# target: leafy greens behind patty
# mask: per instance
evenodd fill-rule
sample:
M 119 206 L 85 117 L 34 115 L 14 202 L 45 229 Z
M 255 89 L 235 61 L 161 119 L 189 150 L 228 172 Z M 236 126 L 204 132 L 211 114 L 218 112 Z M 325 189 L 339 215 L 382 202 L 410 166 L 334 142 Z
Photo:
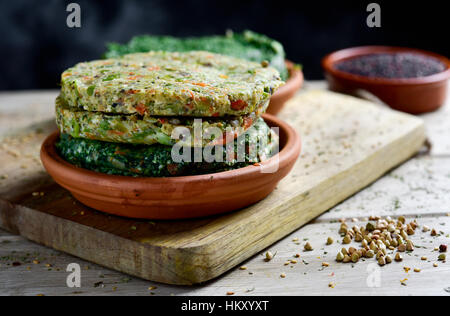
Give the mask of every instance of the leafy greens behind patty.
M 203 50 L 244 59 L 256 62 L 269 61 L 270 65 L 279 71 L 283 80 L 287 80 L 288 74 L 284 61 L 285 59 L 285 52 L 283 46 L 278 42 L 264 35 L 247 30 L 242 33 L 227 32 L 226 36 L 211 36 L 199 37 L 179 38 L 168 36 L 155 36 L 147 35 L 135 36 L 126 44 L 108 43 L 105 58 L 112 58 L 131 53 L 154 51 L 167 51 L 172 52 L 177 51 L 181 52 Z

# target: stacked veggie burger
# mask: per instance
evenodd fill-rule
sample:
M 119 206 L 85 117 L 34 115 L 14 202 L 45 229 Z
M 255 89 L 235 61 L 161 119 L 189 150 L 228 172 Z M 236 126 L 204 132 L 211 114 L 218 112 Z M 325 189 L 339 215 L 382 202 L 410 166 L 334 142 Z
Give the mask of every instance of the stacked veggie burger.
M 278 147 L 278 138 L 261 118 L 267 107 L 271 96 L 283 83 L 277 70 L 268 66 L 267 62 L 257 63 L 203 51 L 179 52 L 154 52 L 129 54 L 121 57 L 81 63 L 65 71 L 61 79 L 61 93 L 56 102 L 56 116 L 61 135 L 57 148 L 62 157 L 69 162 L 81 167 L 95 171 L 115 175 L 159 177 L 202 174 L 239 168 L 262 161 L 273 155 Z M 195 152 L 198 148 L 211 151 L 217 159 L 213 160 L 197 159 Z M 189 154 L 181 160 L 173 155 L 179 151 Z M 239 155 L 239 148 L 245 148 L 243 155 Z

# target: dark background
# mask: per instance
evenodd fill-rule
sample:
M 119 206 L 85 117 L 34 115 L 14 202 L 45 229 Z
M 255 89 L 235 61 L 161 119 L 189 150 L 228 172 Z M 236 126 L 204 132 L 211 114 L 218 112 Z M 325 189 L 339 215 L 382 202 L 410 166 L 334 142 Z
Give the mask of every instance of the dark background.
M 324 55 L 334 50 L 357 45 L 380 44 L 415 47 L 434 51 L 446 56 L 450 56 L 448 6 L 444 7 L 446 1 L 322 1 L 318 0 L 300 1 L 205 1 L 163 1 L 113 0 L 103 1 L 75 0 L 71 1 L 57 0 L 2 0 L 0 6 L 0 90 L 57 88 L 60 72 L 78 62 L 99 58 L 105 49 L 104 43 L 109 41 L 126 42 L 135 34 L 164 34 L 178 36 L 193 36 L 211 34 L 223 34 L 227 28 L 237 31 L 248 29 L 263 33 L 280 41 L 285 47 L 289 59 L 304 64 L 306 79 L 322 79 L 320 60 Z M 66 5 L 72 1 L 81 4 L 81 29 L 71 29 L 66 26 Z M 376 2 L 381 5 L 382 27 L 370 29 L 366 25 L 366 7 L 369 2 Z

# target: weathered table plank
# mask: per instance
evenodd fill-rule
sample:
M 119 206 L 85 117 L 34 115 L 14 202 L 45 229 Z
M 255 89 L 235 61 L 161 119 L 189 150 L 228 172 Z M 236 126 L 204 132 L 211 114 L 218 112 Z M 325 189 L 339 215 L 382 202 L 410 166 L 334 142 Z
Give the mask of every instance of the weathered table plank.
M 47 119 L 54 117 L 54 101 L 58 93 L 57 91 L 51 90 L 47 91 L 37 91 L 15 92 L 0 92 L 0 135 L 22 128 L 25 128 L 35 123 L 41 122 Z
M 276 256 L 271 262 L 262 261 L 262 253 L 245 262 L 247 270 L 235 269 L 216 280 L 201 286 L 189 287 L 169 286 L 136 279 L 86 262 L 35 244 L 0 230 L 0 258 L 13 255 L 20 257 L 37 252 L 43 258 L 40 264 L 24 264 L 17 267 L 7 266 L 8 260 L 0 262 L 1 295 L 24 294 L 68 295 L 80 292 L 90 295 L 149 295 L 152 291 L 156 295 L 224 295 L 228 290 L 240 295 L 287 295 L 313 294 L 344 295 L 353 294 L 450 295 L 444 289 L 450 287 L 450 263 L 440 263 L 438 268 L 432 267 L 432 262 L 421 261 L 419 256 L 426 255 L 430 260 L 435 260 L 436 254 L 430 250 L 440 243 L 449 243 L 450 219 L 447 215 L 450 211 L 448 189 L 450 185 L 450 124 L 449 105 L 438 112 L 423 116 L 427 124 L 430 140 L 434 145 L 430 156 L 420 156 L 399 167 L 377 182 L 317 219 L 269 248 Z M 406 214 L 420 217 L 418 221 L 445 232 L 441 237 L 420 239 L 422 233 L 418 234 L 418 244 L 428 241 L 428 249 L 419 248 L 412 257 L 406 256 L 403 263 L 394 263 L 381 269 L 381 282 L 378 288 L 369 287 L 367 281 L 369 274 L 366 270 L 373 261 L 361 262 L 353 266 L 334 263 L 333 258 L 339 245 L 324 247 L 325 238 L 332 235 L 338 241 L 338 224 L 333 222 L 342 217 L 365 217 L 372 214 L 394 216 Z M 83 268 L 81 289 L 67 289 L 65 267 L 72 262 L 78 262 Z M 315 248 L 314 252 L 304 253 L 301 246 L 292 242 L 292 237 L 308 238 Z M 284 262 L 297 252 L 310 264 L 283 266 Z M 421 273 L 404 273 L 403 266 L 424 268 Z M 331 266 L 322 270 L 320 262 L 329 261 Z M 44 263 L 54 264 L 50 272 Z M 278 277 L 282 271 L 287 275 L 285 279 Z M 407 286 L 400 285 L 400 280 L 406 279 Z M 4 103 L 0 95 L 0 114 Z M 327 287 L 330 282 L 335 282 L 335 288 Z M 157 289 L 149 291 L 147 287 L 155 285 Z M 1 117 L 0 122 L 8 121 L 7 117 Z M 325 256 L 323 248 L 329 253 Z
M 282 241 L 270 247 L 270 251 L 277 254 L 271 262 L 264 262 L 262 255 L 256 256 L 244 264 L 248 270 L 236 269 L 218 279 L 203 286 L 177 287 L 153 283 L 129 277 L 117 272 L 107 270 L 80 260 L 28 242 L 18 237 L 10 242 L 1 246 L 0 256 L 7 255 L 20 260 L 29 252 L 31 260 L 39 259 L 40 264 L 26 263 L 18 267 L 6 266 L 1 262 L 0 279 L 5 281 L 2 285 L 1 294 L 23 294 L 30 295 L 41 294 L 52 295 L 81 293 L 92 295 L 127 294 L 148 295 L 152 292 L 158 295 L 223 295 L 230 290 L 239 295 L 327 294 L 334 295 L 361 294 L 396 295 L 422 294 L 427 295 L 446 295 L 445 288 L 449 287 L 450 264 L 440 262 L 438 268 L 434 268 L 432 264 L 436 261 L 437 253 L 432 251 L 435 246 L 448 241 L 446 236 L 421 240 L 422 233 L 413 238 L 418 245 L 428 247 L 417 249 L 411 257 L 406 255 L 403 263 L 393 263 L 378 270 L 374 260 L 370 260 L 353 265 L 334 263 L 334 256 L 341 245 L 324 246 L 328 235 L 338 239 L 337 229 L 339 224 L 320 221 L 306 226 Z M 67 275 L 64 268 L 71 262 L 79 263 L 82 268 L 82 289 L 68 289 L 65 284 Z M 450 232 L 448 217 L 422 218 L 421 223 Z M 301 239 L 308 238 L 316 250 L 305 253 L 302 249 L 303 242 L 299 246 L 291 240 L 295 237 Z M 285 266 L 286 260 L 292 259 L 295 253 L 300 253 L 299 263 Z M 423 269 L 421 273 L 405 273 L 404 267 Z M 380 283 L 371 283 L 371 274 L 379 275 Z M 326 260 L 331 266 L 324 269 L 320 265 Z M 429 261 L 422 261 L 418 258 L 424 255 L 428 257 Z M 149 291 L 148 286 L 158 286 L 155 290 Z M 401 286 L 400 281 L 405 279 L 406 286 Z M 280 273 L 285 273 L 287 278 L 280 278 Z M 46 263 L 52 263 L 52 268 L 45 267 Z M 328 288 L 331 282 L 335 284 L 335 288 Z
M 424 122 L 412 116 L 378 108 L 369 102 L 321 90 L 304 92 L 290 101 L 280 115 L 303 135 L 303 153 L 288 176 L 279 184 L 274 192 L 261 202 L 229 215 L 196 220 L 170 222 L 158 221 L 153 223 L 106 216 L 76 203 L 69 193 L 50 181 L 50 177 L 42 172 L 38 159 L 31 159 L 31 166 L 27 156 L 39 153 L 36 147 L 49 132 L 45 126 L 41 126 L 42 132 L 9 137 L 4 140 L 7 146 L 0 153 L 0 159 L 4 161 L 0 173 L 10 172 L 9 178 L 0 183 L 0 226 L 21 234 L 31 240 L 105 266 L 149 280 L 172 284 L 195 284 L 211 280 L 232 268 L 368 185 L 388 171 L 411 157 L 421 149 L 425 140 Z

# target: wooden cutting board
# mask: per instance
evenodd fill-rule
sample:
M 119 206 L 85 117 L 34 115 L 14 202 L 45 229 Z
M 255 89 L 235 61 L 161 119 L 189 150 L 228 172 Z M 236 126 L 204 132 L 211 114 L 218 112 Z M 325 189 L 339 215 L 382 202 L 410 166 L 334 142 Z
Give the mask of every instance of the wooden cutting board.
M 29 128 L 24 132 L 5 138 L 0 146 L 0 226 L 36 242 L 116 270 L 154 281 L 172 284 L 192 284 L 207 281 L 220 275 L 308 222 L 366 186 L 419 151 L 425 140 L 425 129 L 422 120 L 412 116 L 396 112 L 363 100 L 324 91 L 310 91 L 299 95 L 288 103 L 280 116 L 298 129 L 303 137 L 304 149 L 291 174 L 279 184 L 276 190 L 265 200 L 248 208 L 227 215 L 195 220 L 171 221 L 142 221 L 108 216 L 88 208 L 75 201 L 68 192 L 53 182 L 42 168 L 38 157 L 39 147 L 45 136 L 55 129 L 53 122 L 45 122 Z

